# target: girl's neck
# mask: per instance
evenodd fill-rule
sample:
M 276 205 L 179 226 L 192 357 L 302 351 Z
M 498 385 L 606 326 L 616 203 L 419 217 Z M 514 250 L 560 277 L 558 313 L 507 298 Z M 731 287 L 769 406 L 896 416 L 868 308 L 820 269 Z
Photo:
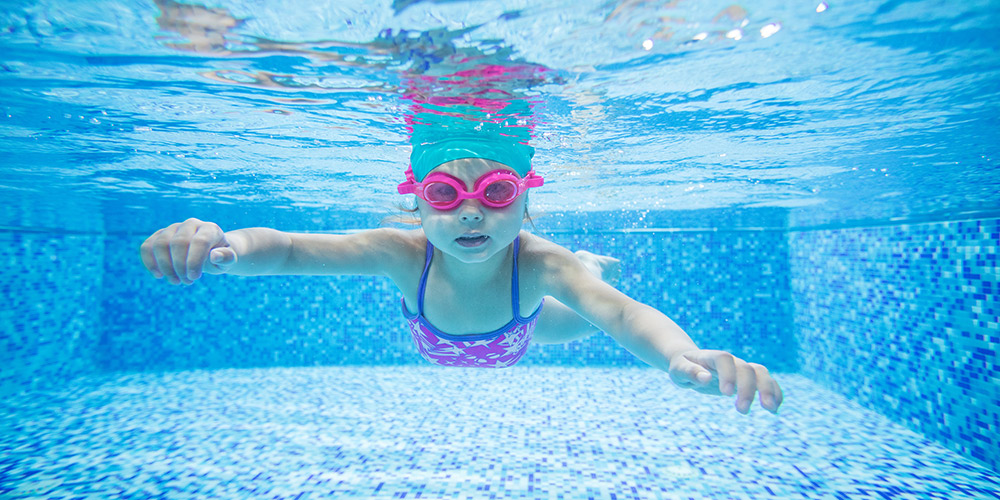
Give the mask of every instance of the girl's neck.
M 440 263 L 439 271 L 454 283 L 463 283 L 467 284 L 484 283 L 494 280 L 501 274 L 507 274 L 507 266 L 512 260 L 513 242 L 504 249 L 498 252 L 483 262 L 467 263 L 444 253 L 435 247 L 436 261 Z

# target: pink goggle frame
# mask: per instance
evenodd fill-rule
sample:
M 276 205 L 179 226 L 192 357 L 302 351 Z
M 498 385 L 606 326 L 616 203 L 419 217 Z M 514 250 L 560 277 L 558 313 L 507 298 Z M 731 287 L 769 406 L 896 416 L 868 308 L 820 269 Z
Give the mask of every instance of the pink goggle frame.
M 484 205 L 495 208 L 500 208 L 510 205 L 521 194 L 529 188 L 542 186 L 545 179 L 536 175 L 532 169 L 522 179 L 513 172 L 506 170 L 496 170 L 488 172 L 476 180 L 473 191 L 467 191 L 464 182 L 448 174 L 437 172 L 430 173 L 420 182 L 416 181 L 411 168 L 407 168 L 406 175 L 407 180 L 398 186 L 398 193 L 403 194 L 415 194 L 437 210 L 449 210 L 458 206 L 466 199 L 477 199 Z

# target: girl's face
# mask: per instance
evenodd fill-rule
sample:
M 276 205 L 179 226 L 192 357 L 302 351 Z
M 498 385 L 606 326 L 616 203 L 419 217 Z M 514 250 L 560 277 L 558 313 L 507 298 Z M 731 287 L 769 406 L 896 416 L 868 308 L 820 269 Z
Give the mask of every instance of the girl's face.
M 418 197 L 417 204 L 424 232 L 430 242 L 443 252 L 465 263 L 483 262 L 509 246 L 520 232 L 525 207 L 525 194 L 521 193 L 510 205 L 499 208 L 486 206 L 476 199 L 465 199 L 455 208 L 448 210 L 435 209 Z M 444 172 L 462 181 L 467 189 L 471 189 L 482 175 L 500 169 L 515 172 L 511 168 L 494 161 L 476 158 L 465 158 L 451 161 L 434 168 L 431 172 Z

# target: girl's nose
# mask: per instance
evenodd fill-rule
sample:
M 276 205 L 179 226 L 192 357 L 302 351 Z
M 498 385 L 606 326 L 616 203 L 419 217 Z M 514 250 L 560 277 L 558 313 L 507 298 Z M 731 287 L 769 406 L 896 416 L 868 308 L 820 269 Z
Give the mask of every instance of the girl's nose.
M 460 221 L 464 223 L 477 223 L 481 221 L 483 217 L 482 208 L 476 200 L 465 200 L 459 207 L 459 213 Z

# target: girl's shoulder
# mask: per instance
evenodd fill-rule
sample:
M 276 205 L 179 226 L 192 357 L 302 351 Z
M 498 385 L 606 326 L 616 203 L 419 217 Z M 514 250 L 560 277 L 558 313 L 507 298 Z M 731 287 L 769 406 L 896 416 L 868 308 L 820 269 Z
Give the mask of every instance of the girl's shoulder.
M 422 252 L 425 250 L 427 239 L 422 229 L 418 228 L 414 229 L 380 228 L 371 231 L 380 233 L 381 237 L 390 242 L 409 251 L 418 249 Z
M 560 293 L 576 294 L 583 290 L 591 289 L 594 285 L 593 280 L 617 280 L 620 273 L 619 261 L 613 258 L 580 251 L 575 253 L 560 245 L 530 233 L 522 232 L 522 242 L 519 257 L 519 275 L 528 277 L 530 289 L 543 290 L 546 294 L 558 297 Z
M 520 268 L 536 272 L 552 271 L 560 268 L 568 263 L 572 263 L 575 259 L 571 251 L 560 245 L 537 235 L 522 230 L 520 234 L 520 244 L 518 260 Z
M 422 261 L 426 250 L 428 240 L 422 229 L 401 229 L 385 228 L 381 231 L 386 231 L 385 237 L 391 240 L 393 244 L 402 249 L 408 255 L 418 255 Z
M 367 231 L 373 247 L 389 254 L 385 256 L 388 275 L 394 278 L 400 274 L 408 275 L 410 270 L 416 266 L 420 266 L 422 268 L 426 250 L 427 240 L 421 228 L 411 230 L 391 228 L 381 228 Z

